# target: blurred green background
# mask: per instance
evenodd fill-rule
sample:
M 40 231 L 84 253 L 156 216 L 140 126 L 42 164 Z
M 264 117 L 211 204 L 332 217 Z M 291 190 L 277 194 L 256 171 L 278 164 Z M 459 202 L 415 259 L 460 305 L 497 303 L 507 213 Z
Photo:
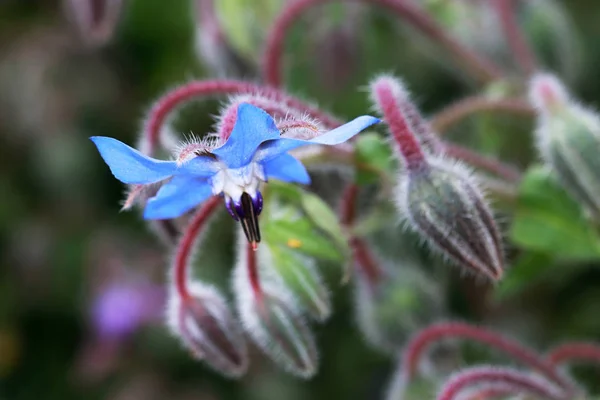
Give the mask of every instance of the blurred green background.
M 162 288 L 170 252 L 155 238 L 136 212 L 118 213 L 124 187 L 112 177 L 87 137 L 104 134 L 134 144 L 146 111 L 154 99 L 174 85 L 211 75 L 194 50 L 196 29 L 190 2 L 182 0 L 125 0 L 113 39 L 103 46 L 89 46 L 67 16 L 62 2 L 54 0 L 0 0 L 0 400 L 68 399 L 207 399 L 379 399 L 393 370 L 394 359 L 368 348 L 354 322 L 351 285 L 340 287 L 338 272 L 325 273 L 333 293 L 335 315 L 315 330 L 322 358 L 318 376 L 307 382 L 288 376 L 254 350 L 249 374 L 238 382 L 225 379 L 189 357 L 161 324 Z M 286 85 L 289 92 L 318 101 L 324 107 L 346 118 L 367 112 L 368 95 L 361 89 L 375 73 L 391 71 L 405 78 L 427 115 L 479 88 L 457 69 L 448 56 L 383 11 L 364 7 L 357 12 L 360 23 L 350 28 L 349 38 L 333 44 L 335 50 L 345 46 L 343 64 L 350 71 L 338 74 L 341 62 L 319 47 L 324 36 L 350 16 L 338 6 L 328 6 L 325 13 L 314 13 L 293 30 L 287 42 Z M 443 270 L 450 275 L 447 318 L 462 318 L 491 323 L 526 340 L 539 349 L 569 338 L 600 339 L 600 271 L 597 264 L 580 263 L 553 270 L 553 276 L 502 302 L 482 301 L 491 288 L 461 276 L 456 269 Z M 596 0 L 566 0 L 558 3 L 572 24 L 552 38 L 530 18 L 527 23 L 549 65 L 559 71 L 581 99 L 597 107 L 600 102 L 600 46 L 600 7 Z M 450 132 L 450 137 L 523 166 L 535 159 L 531 147 L 531 122 L 509 117 L 484 116 L 469 120 Z M 233 43 L 250 64 L 258 63 L 260 44 L 274 13 L 283 1 L 226 1 L 218 8 Z M 133 288 L 157 300 L 146 325 L 124 336 L 105 333 L 97 323 L 96 303 L 115 287 Z M 221 215 L 199 263 L 207 277 L 226 283 L 233 260 L 233 224 Z M 174 123 L 178 131 L 207 132 L 219 103 L 213 99 L 187 106 Z M 591 383 L 600 380 L 596 371 L 582 371 Z M 435 11 L 443 1 L 425 1 Z M 505 61 L 502 50 L 486 49 Z M 258 79 L 247 71 L 245 78 Z M 560 40 L 568 41 L 559 51 Z

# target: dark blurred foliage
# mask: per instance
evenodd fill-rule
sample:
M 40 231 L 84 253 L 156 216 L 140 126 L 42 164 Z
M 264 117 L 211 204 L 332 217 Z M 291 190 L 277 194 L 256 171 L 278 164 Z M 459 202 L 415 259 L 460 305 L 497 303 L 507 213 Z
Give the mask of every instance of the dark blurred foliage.
M 56 399 L 174 399 L 181 400 L 244 399 L 379 399 L 391 372 L 393 361 L 366 346 L 353 320 L 351 286 L 338 287 L 338 275 L 327 276 L 334 294 L 334 316 L 316 330 L 321 356 L 320 372 L 308 383 L 286 375 L 254 350 L 250 373 L 239 381 L 225 379 L 193 360 L 168 333 L 158 314 L 142 319 L 143 328 L 132 333 L 120 325 L 108 333 L 99 328 L 95 303 L 120 284 L 134 291 L 161 286 L 169 256 L 136 213 L 118 213 L 123 187 L 112 177 L 87 137 L 95 135 L 111 136 L 132 144 L 136 139 L 145 112 L 153 100 L 171 86 L 205 74 L 194 52 L 194 20 L 187 0 L 126 0 L 114 37 L 105 46 L 88 46 L 65 16 L 61 2 L 54 0 L 1 0 L 0 5 L 0 400 Z M 374 73 L 391 71 L 405 78 L 425 112 L 430 113 L 470 92 L 469 80 L 455 71 L 446 57 L 431 50 L 387 14 L 362 8 L 356 24 L 333 26 L 322 20 L 318 29 L 306 36 L 297 28 L 288 41 L 288 89 L 293 93 L 315 99 L 323 106 L 345 117 L 366 113 L 368 96 L 360 90 Z M 566 338 L 600 339 L 600 269 L 581 264 L 564 279 L 554 277 L 499 307 L 478 301 L 483 287 L 452 272 L 451 317 L 488 320 L 540 348 Z M 449 135 L 483 150 L 506 156 L 508 160 L 524 165 L 532 158 L 530 126 L 504 117 L 473 119 Z M 583 51 L 582 69 L 572 83 L 573 92 L 597 108 L 600 95 L 599 7 L 596 0 L 571 0 L 561 2 L 573 20 Z M 233 225 L 220 218 L 198 263 L 198 274 L 225 283 L 232 260 Z M 207 132 L 218 102 L 208 101 L 186 107 L 175 125 L 182 131 Z M 335 81 L 314 73 L 332 73 L 337 68 L 330 49 L 340 49 L 343 62 L 357 63 Z M 334 43 L 321 43 L 310 35 L 334 31 Z M 582 371 L 594 381 L 598 371 Z

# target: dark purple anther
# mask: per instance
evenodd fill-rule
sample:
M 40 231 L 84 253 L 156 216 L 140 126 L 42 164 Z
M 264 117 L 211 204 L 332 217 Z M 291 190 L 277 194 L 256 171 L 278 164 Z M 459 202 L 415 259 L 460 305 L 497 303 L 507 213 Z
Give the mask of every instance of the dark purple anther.
M 235 221 L 238 221 L 239 219 L 236 213 L 234 208 L 234 204 L 232 199 L 228 199 L 226 200 L 225 201 L 225 205 L 228 212 Z
M 254 210 L 255 210 L 256 215 L 260 215 L 261 211 L 262 213 L 263 205 L 263 198 L 261 192 L 257 192 L 256 196 L 253 198 L 252 198 Z
M 235 210 L 236 213 L 239 218 L 242 219 L 246 218 L 246 216 L 243 205 L 241 201 L 234 201 L 233 203 Z
M 249 194 L 244 192 L 238 201 L 230 198 L 224 202 L 229 213 L 235 221 L 239 221 L 248 240 L 248 242 L 252 244 L 253 248 L 256 248 L 256 244 L 260 242 L 261 238 L 258 222 L 258 216 L 262 210 L 263 206 L 263 197 L 259 191 L 253 199 Z

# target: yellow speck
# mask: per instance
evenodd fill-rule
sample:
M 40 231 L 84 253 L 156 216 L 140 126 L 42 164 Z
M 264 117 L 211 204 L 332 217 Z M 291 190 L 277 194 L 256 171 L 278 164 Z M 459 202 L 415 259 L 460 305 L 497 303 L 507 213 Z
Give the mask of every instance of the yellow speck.
M 299 240 L 294 238 L 290 238 L 287 242 L 287 245 L 292 248 L 299 248 L 302 246 L 302 242 Z

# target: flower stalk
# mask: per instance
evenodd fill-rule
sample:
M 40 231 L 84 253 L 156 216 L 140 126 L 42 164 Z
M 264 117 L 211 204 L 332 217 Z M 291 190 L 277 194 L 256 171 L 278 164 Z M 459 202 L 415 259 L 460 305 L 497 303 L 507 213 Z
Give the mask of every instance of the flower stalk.
M 545 399 L 556 400 L 564 400 L 572 398 L 562 393 L 546 381 L 526 374 L 520 371 L 509 368 L 486 367 L 475 367 L 463 371 L 450 378 L 443 386 L 439 392 L 437 400 L 455 400 L 464 390 L 484 384 L 498 384 L 505 385 L 513 389 L 513 393 L 538 396 Z
M 459 322 L 437 323 L 417 333 L 407 345 L 402 359 L 401 374 L 405 375 L 408 381 L 416 375 L 419 362 L 429 347 L 439 341 L 454 338 L 466 339 L 486 345 L 508 355 L 515 360 L 540 373 L 552 382 L 569 393 L 573 393 L 575 388 L 572 382 L 558 371 L 552 363 L 538 356 L 535 352 L 513 340 L 486 329 Z
M 509 46 L 512 50 L 515 60 L 526 75 L 532 75 L 537 69 L 537 63 L 535 55 L 524 36 L 522 31 L 519 26 L 516 19 L 515 0 L 493 0 L 492 4 L 495 9 L 505 36 Z
M 177 293 L 183 302 L 188 301 L 191 296 L 188 288 L 189 274 L 189 269 L 191 265 L 191 257 L 194 246 L 197 242 L 198 238 L 202 231 L 206 226 L 206 222 L 214 212 L 219 202 L 219 197 L 212 197 L 203 204 L 190 221 L 177 246 L 173 275 L 173 280 Z
M 451 127 L 460 122 L 465 118 L 479 112 L 490 112 L 507 113 L 527 117 L 533 117 L 535 114 L 534 109 L 527 101 L 517 98 L 495 99 L 491 99 L 484 96 L 471 96 L 458 101 L 441 110 L 431 118 L 431 125 L 433 129 L 438 135 L 442 135 L 448 132 Z
M 155 102 L 148 114 L 143 128 L 142 147 L 141 152 L 148 155 L 153 154 L 157 145 L 162 128 L 171 112 L 185 103 L 194 99 L 219 95 L 238 94 L 261 95 L 281 104 L 281 111 L 284 117 L 290 108 L 300 114 L 305 113 L 320 121 L 326 126 L 330 128 L 336 127 L 342 124 L 338 119 L 278 89 L 249 82 L 237 80 L 217 80 L 193 81 L 175 88 L 169 91 Z

